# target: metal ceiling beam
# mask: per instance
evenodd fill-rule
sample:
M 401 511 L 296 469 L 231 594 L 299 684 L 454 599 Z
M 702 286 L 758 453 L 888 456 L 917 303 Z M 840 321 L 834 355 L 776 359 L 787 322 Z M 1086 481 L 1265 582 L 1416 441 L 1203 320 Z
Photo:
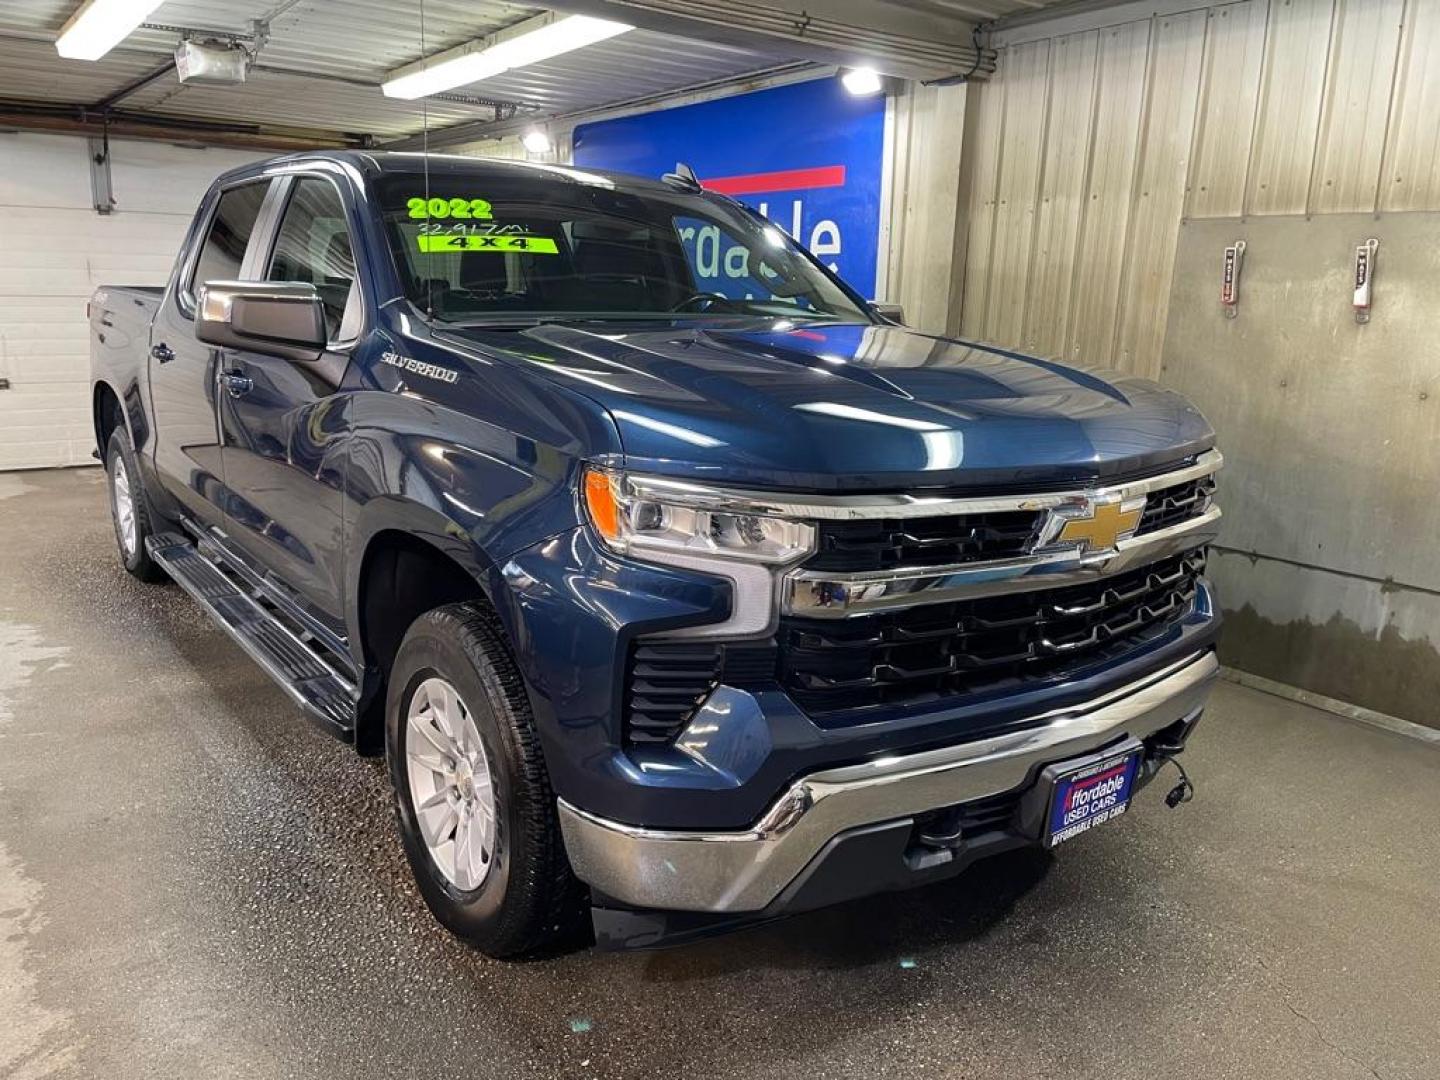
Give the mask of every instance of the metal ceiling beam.
M 105 117 L 88 111 L 86 106 L 24 101 L 0 100 L 0 129 L 44 131 L 92 136 L 128 137 L 173 142 L 245 148 L 285 150 L 358 147 L 367 145 L 368 137 L 336 132 L 295 129 L 267 129 L 257 124 L 197 120 L 185 117 L 112 109 Z
M 125 98 L 149 85 L 174 70 L 174 61 L 168 59 L 165 63 L 123 85 L 88 107 L 91 111 L 102 112 L 113 107 Z
M 650 30 L 844 67 L 870 66 L 887 75 L 925 82 L 938 81 L 971 74 L 983 77 L 994 70 L 993 54 L 984 48 L 978 57 L 971 39 L 976 22 L 934 10 L 854 0 L 730 0 L 720 5 L 707 0 L 547 0 L 548 7 L 621 21 Z
M 9 127 L 36 129 L 38 123 L 51 124 L 45 130 L 100 134 L 100 120 L 106 113 L 118 118 L 117 105 L 175 71 L 173 56 L 150 49 L 131 51 L 163 60 L 152 69 L 121 84 L 97 101 L 45 102 L 0 98 L 0 111 Z M 152 128 L 179 128 L 241 138 L 239 145 L 291 149 L 310 145 L 330 148 L 363 145 L 367 136 L 331 129 L 307 129 L 299 134 L 281 132 L 269 135 L 275 130 L 260 124 L 243 125 L 239 131 L 234 125 L 198 118 L 133 110 L 126 113 L 125 130 L 113 123 L 111 133 L 163 139 L 171 136 L 148 134 Z M 535 114 L 540 108 L 534 101 L 491 98 L 472 94 L 457 93 L 439 96 L 443 100 L 485 110 L 491 115 L 474 123 L 486 125 Z M 256 62 L 251 71 L 294 78 L 343 84 L 374 91 L 379 101 L 381 81 Z M 47 36 L 9 30 L 0 31 L 0 40 L 48 40 Z M 418 101 L 414 109 L 417 126 L 421 117 Z

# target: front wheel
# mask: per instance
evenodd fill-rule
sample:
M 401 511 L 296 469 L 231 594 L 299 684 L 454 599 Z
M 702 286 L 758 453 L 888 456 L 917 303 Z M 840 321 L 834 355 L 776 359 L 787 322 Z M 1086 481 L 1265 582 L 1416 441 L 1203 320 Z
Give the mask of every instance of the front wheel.
M 579 890 L 565 856 L 553 796 L 521 678 L 492 613 L 476 605 L 462 604 L 441 607 L 417 619 L 405 636 L 391 669 L 386 707 L 387 758 L 395 793 L 402 842 L 424 900 L 438 920 L 455 934 L 489 955 L 503 958 L 533 952 L 569 934 L 580 916 Z

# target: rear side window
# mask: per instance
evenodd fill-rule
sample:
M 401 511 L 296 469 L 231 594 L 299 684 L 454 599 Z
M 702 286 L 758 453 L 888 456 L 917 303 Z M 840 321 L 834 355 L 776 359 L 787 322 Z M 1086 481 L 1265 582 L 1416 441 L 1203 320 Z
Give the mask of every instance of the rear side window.
M 266 280 L 309 283 L 315 285 L 324 305 L 329 338 L 349 338 L 359 329 L 346 317 L 347 307 L 358 317 L 361 299 L 355 287 L 355 263 L 340 196 L 332 184 L 318 177 L 300 177 L 293 186 L 266 274 Z
M 230 188 L 221 195 L 198 259 L 192 281 L 192 287 L 213 280 L 234 280 L 239 278 L 241 265 L 268 187 L 267 181 Z

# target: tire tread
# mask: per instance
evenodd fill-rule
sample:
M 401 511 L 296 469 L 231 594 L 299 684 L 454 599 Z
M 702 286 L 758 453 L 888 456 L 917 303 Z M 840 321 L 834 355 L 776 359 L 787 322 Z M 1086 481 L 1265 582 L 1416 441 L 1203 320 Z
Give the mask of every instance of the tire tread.
M 488 604 L 473 601 L 442 606 L 417 619 L 433 632 L 452 637 L 470 661 L 483 688 L 492 699 L 488 704 L 503 735 L 513 740 L 518 773 L 515 778 L 517 810 L 523 815 L 528 858 L 512 860 L 508 888 L 500 923 L 482 939 L 471 942 L 495 957 L 516 957 L 540 951 L 564 938 L 584 912 L 583 890 L 573 875 L 565 852 L 554 795 L 524 683 L 499 620 Z
M 105 467 L 107 487 L 113 484 L 112 461 L 117 454 L 123 458 L 131 489 L 131 495 L 136 524 L 136 553 L 127 559 L 120 541 L 118 521 L 113 520 L 113 490 L 106 492 L 112 507 L 112 518 L 122 562 L 128 572 L 139 580 L 149 583 L 164 581 L 167 576 L 162 568 L 151 559 L 145 544 L 146 538 L 153 534 L 152 517 L 143 477 L 127 430 L 122 423 L 112 433 L 106 450 Z

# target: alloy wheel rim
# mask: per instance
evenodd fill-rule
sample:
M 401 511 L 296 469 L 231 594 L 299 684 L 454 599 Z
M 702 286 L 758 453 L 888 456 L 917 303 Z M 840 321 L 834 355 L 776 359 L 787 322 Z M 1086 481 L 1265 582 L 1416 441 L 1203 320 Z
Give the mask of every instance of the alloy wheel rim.
M 494 862 L 497 821 L 493 781 L 485 749 L 472 715 L 448 680 L 432 676 L 419 684 L 412 695 L 407 713 L 406 763 L 414 816 L 432 861 L 448 881 L 462 891 L 473 891 L 486 881 Z
M 114 466 L 112 484 L 116 520 L 118 525 L 122 547 L 127 558 L 134 555 L 137 543 L 136 526 L 133 497 L 127 471 L 123 457 L 117 455 Z

